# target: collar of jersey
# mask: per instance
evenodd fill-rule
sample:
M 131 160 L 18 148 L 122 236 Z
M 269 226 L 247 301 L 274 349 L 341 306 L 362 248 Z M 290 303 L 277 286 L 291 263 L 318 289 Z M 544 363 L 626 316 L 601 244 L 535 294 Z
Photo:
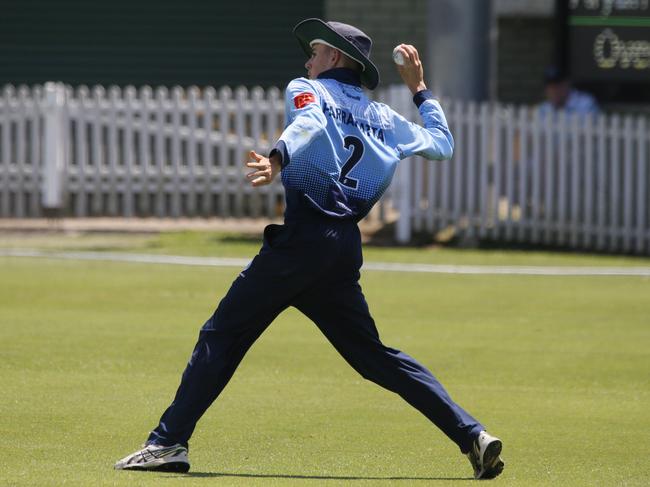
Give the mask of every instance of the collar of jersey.
M 361 87 L 360 75 L 356 72 L 350 69 L 346 68 L 334 68 L 325 71 L 321 73 L 316 77 L 319 79 L 333 79 L 340 82 L 351 85 Z

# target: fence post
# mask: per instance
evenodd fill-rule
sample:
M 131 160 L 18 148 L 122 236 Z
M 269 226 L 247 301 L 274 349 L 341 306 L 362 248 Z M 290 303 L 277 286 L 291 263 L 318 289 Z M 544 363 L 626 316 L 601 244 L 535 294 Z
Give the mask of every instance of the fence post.
M 398 243 L 405 244 L 409 242 L 411 238 L 411 221 L 412 217 L 410 204 L 411 188 L 411 159 L 405 159 L 400 164 L 398 169 L 397 202 L 399 212 L 399 216 L 396 223 L 396 239 Z
M 402 160 L 397 167 L 395 186 L 396 190 L 394 193 L 397 207 L 399 214 L 395 228 L 395 237 L 397 242 L 401 244 L 405 244 L 409 242 L 411 238 L 412 226 L 412 210 L 411 205 L 412 177 L 411 172 L 414 157 Z M 389 105 L 408 118 L 411 110 L 410 94 L 404 85 L 393 85 L 388 87 L 385 96 Z
M 63 203 L 64 143 L 63 111 L 65 95 L 64 86 L 59 83 L 47 82 L 45 86 L 44 95 L 44 112 L 43 123 L 44 135 L 43 158 L 42 199 L 42 206 L 46 209 L 62 209 Z

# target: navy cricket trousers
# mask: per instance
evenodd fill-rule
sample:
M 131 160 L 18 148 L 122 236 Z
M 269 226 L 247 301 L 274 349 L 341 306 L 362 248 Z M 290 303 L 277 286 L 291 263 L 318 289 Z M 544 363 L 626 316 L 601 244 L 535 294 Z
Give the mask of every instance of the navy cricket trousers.
M 428 418 L 465 452 L 469 451 L 471 443 L 484 427 L 453 401 L 443 387 L 428 370 L 408 355 L 382 344 L 358 282 L 362 261 L 360 233 L 354 221 L 318 218 L 311 221 L 285 225 L 270 225 L 266 228 L 263 246 L 251 263 L 236 279 L 212 316 L 203 326 L 173 402 L 161 417 L 159 424 L 150 434 L 148 442 L 166 445 L 178 443 L 187 445 L 198 420 L 226 386 L 246 352 L 276 316 L 289 306 L 294 306 L 312 320 L 347 362 L 365 378 L 399 395 Z

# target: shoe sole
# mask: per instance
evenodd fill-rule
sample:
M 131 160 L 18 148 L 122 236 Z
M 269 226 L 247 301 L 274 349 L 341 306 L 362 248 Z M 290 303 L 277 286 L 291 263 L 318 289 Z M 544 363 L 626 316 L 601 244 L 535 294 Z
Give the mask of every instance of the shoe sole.
M 488 445 L 483 456 L 483 473 L 477 478 L 484 479 L 491 479 L 501 474 L 504 468 L 504 462 L 499 457 L 502 450 L 502 442 L 499 440 L 495 440 Z
M 190 468 L 190 464 L 185 462 L 168 462 L 157 465 L 145 467 L 146 466 L 135 466 L 123 469 L 123 470 L 140 471 L 151 471 L 164 472 L 183 473 L 187 473 Z

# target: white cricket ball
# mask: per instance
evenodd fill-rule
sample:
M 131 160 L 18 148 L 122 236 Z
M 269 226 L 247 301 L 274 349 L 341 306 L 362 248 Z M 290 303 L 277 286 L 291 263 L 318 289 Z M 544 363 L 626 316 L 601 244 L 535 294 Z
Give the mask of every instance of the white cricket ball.
M 403 55 L 401 51 L 399 51 L 399 46 L 396 46 L 393 51 L 392 57 L 396 65 L 403 66 L 405 61 Z

